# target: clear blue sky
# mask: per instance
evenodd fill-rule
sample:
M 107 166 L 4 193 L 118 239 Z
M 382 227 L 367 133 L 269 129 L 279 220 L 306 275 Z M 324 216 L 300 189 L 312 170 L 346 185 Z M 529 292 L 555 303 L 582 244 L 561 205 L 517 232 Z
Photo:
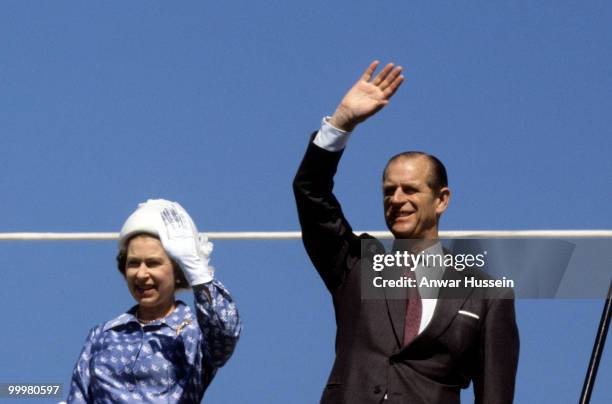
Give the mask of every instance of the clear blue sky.
M 345 154 L 337 181 L 337 193 L 354 228 L 384 230 L 379 183 L 382 167 L 390 155 L 409 148 L 436 153 L 447 165 L 454 195 L 442 224 L 442 229 L 611 229 L 612 169 L 612 3 L 604 1 L 321 1 L 274 1 L 96 2 L 3 1 L 0 16 L 0 186 L 2 193 L 0 231 L 117 231 L 137 203 L 154 196 L 180 201 L 204 231 L 298 230 L 290 184 L 311 133 L 373 58 L 404 65 L 407 80 L 386 110 L 359 128 Z M 219 277 L 233 292 L 244 320 L 244 335 L 231 361 L 219 373 L 205 397 L 208 403 L 317 403 L 332 363 L 334 323 L 330 299 L 298 241 L 219 242 L 212 256 Z M 114 264 L 114 242 L 0 242 L 3 323 L 0 335 L 0 382 L 60 382 L 66 385 L 88 330 L 134 304 Z M 517 301 L 521 348 L 516 397 L 517 403 L 574 403 L 579 395 L 602 306 L 602 300 L 544 301 Z M 612 402 L 610 345 L 603 358 L 592 403 Z

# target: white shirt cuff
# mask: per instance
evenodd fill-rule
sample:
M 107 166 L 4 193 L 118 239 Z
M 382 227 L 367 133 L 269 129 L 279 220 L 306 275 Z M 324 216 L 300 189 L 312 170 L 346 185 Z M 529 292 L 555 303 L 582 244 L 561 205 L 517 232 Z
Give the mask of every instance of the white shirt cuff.
M 352 132 L 347 132 L 334 127 L 329 122 L 329 117 L 323 118 L 321 127 L 314 139 L 313 143 L 317 146 L 331 152 L 337 152 L 343 150 L 346 146 Z

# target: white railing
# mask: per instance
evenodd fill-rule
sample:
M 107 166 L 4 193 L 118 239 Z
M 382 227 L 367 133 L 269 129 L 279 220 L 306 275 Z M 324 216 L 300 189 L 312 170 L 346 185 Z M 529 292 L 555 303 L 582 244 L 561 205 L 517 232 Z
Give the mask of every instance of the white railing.
M 452 231 L 439 231 L 440 238 L 612 238 L 612 230 L 470 230 Z M 0 241 L 29 241 L 62 240 L 68 241 L 89 240 L 118 240 L 119 233 L 111 232 L 7 232 L 0 234 Z M 235 232 L 208 232 L 204 233 L 212 240 L 292 240 L 301 238 L 301 231 L 281 231 L 277 232 L 257 231 L 237 231 Z M 386 239 L 393 238 L 388 231 L 356 231 L 357 234 L 366 232 L 377 238 Z

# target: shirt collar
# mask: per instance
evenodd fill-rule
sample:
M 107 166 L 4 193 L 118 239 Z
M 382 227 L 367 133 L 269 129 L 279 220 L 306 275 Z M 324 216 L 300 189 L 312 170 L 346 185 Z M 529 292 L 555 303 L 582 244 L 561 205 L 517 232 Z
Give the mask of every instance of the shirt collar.
M 193 316 L 190 307 L 180 300 L 177 300 L 175 309 L 165 317 L 154 321 L 146 325 L 158 325 L 162 324 L 167 326 L 176 331 L 177 330 L 193 322 Z M 103 328 L 103 332 L 132 322 L 139 323 L 139 322 L 136 316 L 138 305 L 134 305 L 131 309 L 112 320 L 106 322 Z

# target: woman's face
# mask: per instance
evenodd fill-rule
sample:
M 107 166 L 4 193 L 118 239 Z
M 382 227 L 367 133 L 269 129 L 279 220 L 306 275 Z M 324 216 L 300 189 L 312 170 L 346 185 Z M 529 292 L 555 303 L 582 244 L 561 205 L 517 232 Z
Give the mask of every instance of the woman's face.
M 172 261 L 166 253 L 160 241 L 156 238 L 146 235 L 140 235 L 131 239 L 127 247 L 127 254 L 125 275 L 128 287 L 132 295 L 139 304 L 140 316 L 144 319 L 158 318 L 169 314 L 174 307 L 176 283 Z

